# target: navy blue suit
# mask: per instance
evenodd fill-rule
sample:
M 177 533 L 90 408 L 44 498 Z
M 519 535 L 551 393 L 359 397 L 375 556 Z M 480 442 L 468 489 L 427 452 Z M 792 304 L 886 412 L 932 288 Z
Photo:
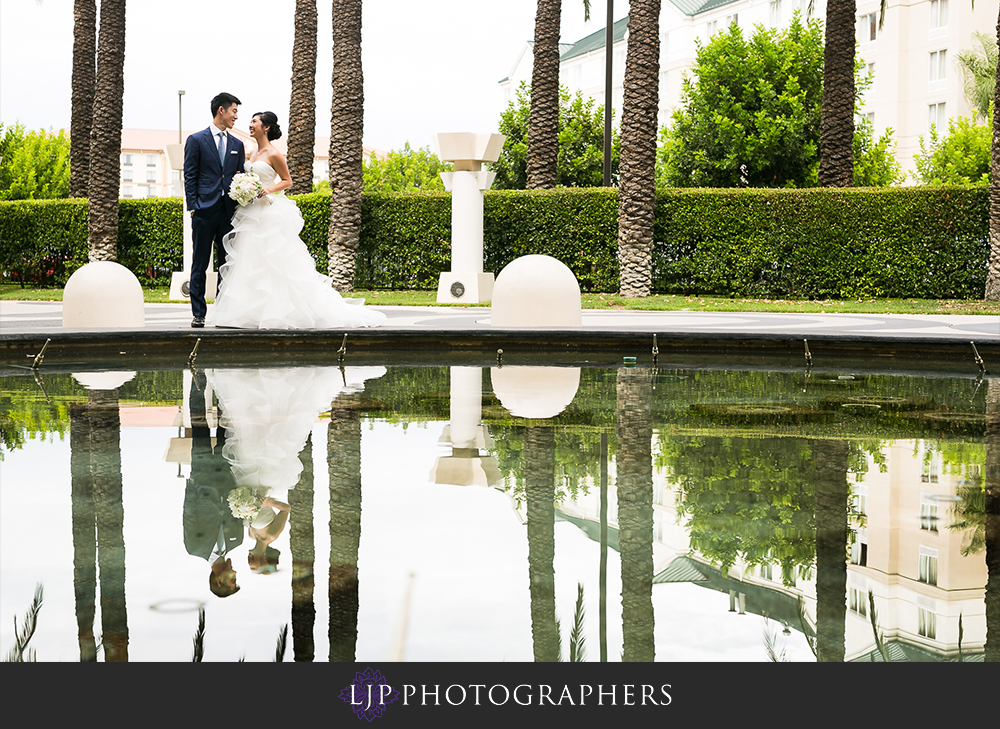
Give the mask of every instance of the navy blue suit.
M 245 157 L 244 144 L 228 130 L 224 165 L 220 163 L 218 150 L 212 131 L 208 128 L 189 136 L 185 144 L 184 175 L 185 192 L 188 210 L 192 212 L 192 239 L 193 245 L 192 268 L 188 277 L 193 317 L 204 317 L 208 311 L 205 299 L 206 273 L 214 245 L 216 255 L 216 269 L 220 269 L 225 260 L 225 251 L 222 244 L 223 236 L 232 230 L 231 221 L 237 205 L 228 195 L 233 176 L 244 169 Z M 221 275 L 218 282 L 221 288 Z

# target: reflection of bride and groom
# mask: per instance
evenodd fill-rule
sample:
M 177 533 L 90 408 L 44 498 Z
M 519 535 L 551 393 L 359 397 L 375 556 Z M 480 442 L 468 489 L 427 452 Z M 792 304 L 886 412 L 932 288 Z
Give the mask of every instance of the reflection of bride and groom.
M 304 367 L 300 368 L 224 369 L 195 372 L 190 391 L 190 412 L 192 428 L 191 476 L 187 482 L 184 503 L 184 540 L 188 554 L 206 559 L 211 566 L 210 590 L 221 598 L 239 591 L 230 554 L 243 543 L 244 531 L 255 541 L 248 554 L 248 565 L 254 573 L 269 574 L 277 569 L 279 552 L 270 545 L 280 536 L 288 521 L 290 506 L 278 497 L 295 487 L 304 468 L 300 456 L 317 418 L 339 395 L 363 389 L 365 380 L 381 377 L 386 371 L 381 367 Z M 216 443 L 213 449 L 206 411 L 206 387 L 210 387 L 218 401 L 218 423 Z M 238 496 L 250 494 L 255 500 L 252 514 L 231 506 Z
M 383 313 L 363 307 L 361 299 L 344 299 L 332 286 L 329 278 L 317 272 L 315 262 L 299 235 L 305 224 L 296 204 L 282 194 L 292 183 L 284 157 L 271 142 L 282 135 L 275 113 L 262 111 L 253 115 L 249 129 L 257 148 L 246 162 L 244 144 L 230 132 L 236 120 L 240 100 L 225 92 L 212 99 L 213 124 L 187 138 L 184 157 L 184 187 L 192 228 L 192 266 L 189 286 L 193 317 L 191 327 L 201 328 L 208 324 L 221 327 L 263 329 L 337 328 L 378 326 L 387 319 Z M 228 195 L 235 176 L 243 171 L 256 174 L 262 187 L 257 197 L 241 207 Z M 205 300 L 206 272 L 214 247 L 218 268 L 218 292 L 213 309 L 209 311 Z

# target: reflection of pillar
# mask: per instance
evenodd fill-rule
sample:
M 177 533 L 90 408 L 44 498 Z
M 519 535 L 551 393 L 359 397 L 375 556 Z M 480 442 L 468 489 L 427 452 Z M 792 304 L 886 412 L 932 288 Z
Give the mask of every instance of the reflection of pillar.
M 329 595 L 330 622 L 329 626 L 330 662 L 351 662 L 355 661 L 359 602 L 358 558 L 361 524 L 361 435 L 360 412 L 353 397 L 345 396 L 336 400 L 332 405 L 330 422 L 328 427 L 327 456 L 329 479 L 330 518 L 329 522 L 330 540 Z
M 315 553 L 313 519 L 314 489 L 311 433 L 300 456 L 303 466 L 299 480 L 295 488 L 289 491 L 288 498 L 290 507 L 289 526 L 290 547 L 292 563 L 292 627 L 294 660 L 298 662 L 311 662 L 314 658 L 314 632 L 315 616 L 314 593 L 314 571 Z
M 623 660 L 649 662 L 655 659 L 654 632 L 654 616 L 652 602 L 653 554 L 652 412 L 652 372 L 642 369 L 619 369 L 617 376 L 616 430 L 617 448 L 616 466 L 619 534 L 622 586 Z
M 816 578 L 816 613 L 817 659 L 822 662 L 844 662 L 845 653 L 848 509 L 849 491 L 847 476 L 850 443 L 840 440 L 815 440 L 812 445 L 815 478 Z
M 985 602 L 987 632 L 985 650 L 985 660 L 989 662 L 1000 662 L 1000 378 L 992 377 L 987 381 L 986 402 L 985 469 L 984 529 L 988 580 L 986 585 Z
M 554 561 L 555 438 L 552 427 L 529 427 L 524 430 L 524 462 L 529 570 L 529 580 L 534 660 L 540 662 L 559 662 L 559 635 L 555 612 Z
M 74 556 L 74 589 L 81 662 L 96 661 L 97 648 L 93 630 L 96 611 L 97 549 L 95 538 L 95 519 L 93 495 L 93 476 L 91 472 L 91 450 L 90 445 L 92 428 L 89 404 L 72 403 L 69 410 L 70 426 L 72 527 Z
M 102 626 L 102 642 L 106 662 L 128 661 L 128 633 L 125 588 L 125 549 L 123 533 L 123 514 L 120 436 L 120 423 L 117 392 L 92 390 L 88 406 L 91 423 L 89 430 L 97 542 Z
M 431 482 L 439 484 L 493 486 L 503 480 L 495 456 L 480 455 L 480 449 L 493 447 L 493 442 L 482 422 L 482 369 L 478 367 L 456 367 L 450 367 L 450 419 L 438 443 L 451 443 L 452 455 L 437 458 L 430 476 Z

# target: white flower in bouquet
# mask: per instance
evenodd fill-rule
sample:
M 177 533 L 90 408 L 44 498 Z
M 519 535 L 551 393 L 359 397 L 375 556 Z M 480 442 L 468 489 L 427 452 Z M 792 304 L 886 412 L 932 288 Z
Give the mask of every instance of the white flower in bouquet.
M 252 202 L 264 191 L 259 177 L 254 171 L 249 172 L 237 173 L 234 177 L 229 190 L 229 196 L 243 206 Z
M 242 487 L 232 490 L 228 497 L 228 502 L 230 510 L 234 517 L 241 519 L 252 519 L 260 510 L 262 505 L 262 501 L 255 492 L 246 487 Z

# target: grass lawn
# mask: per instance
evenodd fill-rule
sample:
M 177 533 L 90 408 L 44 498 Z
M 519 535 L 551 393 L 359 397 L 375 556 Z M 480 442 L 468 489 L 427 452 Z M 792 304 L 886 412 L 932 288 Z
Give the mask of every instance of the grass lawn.
M 639 299 L 623 298 L 613 294 L 583 294 L 582 303 L 584 309 L 641 310 L 656 311 L 791 312 L 810 313 L 882 313 L 905 314 L 973 314 L 1000 315 L 1000 303 L 975 300 L 874 299 L 848 300 L 800 300 L 732 298 L 711 296 L 657 295 Z M 436 304 L 436 291 L 357 291 L 352 295 L 365 298 L 367 303 L 374 305 L 415 306 L 465 306 L 461 304 Z M 17 285 L 0 284 L 0 300 L 62 301 L 62 288 L 21 288 Z M 169 288 L 164 287 L 144 289 L 146 303 L 168 303 Z

